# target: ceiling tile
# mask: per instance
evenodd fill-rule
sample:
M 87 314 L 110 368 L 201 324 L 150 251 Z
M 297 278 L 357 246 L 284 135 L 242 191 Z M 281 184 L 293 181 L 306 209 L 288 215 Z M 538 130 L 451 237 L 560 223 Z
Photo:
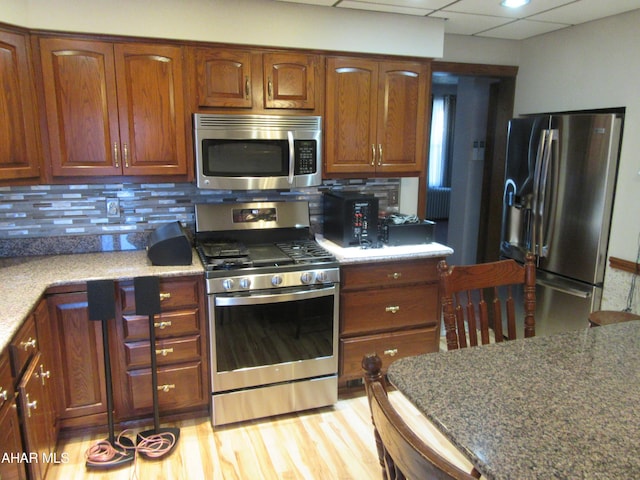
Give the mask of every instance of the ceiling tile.
M 517 9 L 513 9 L 501 6 L 501 0 L 461 0 L 446 7 L 446 11 L 452 11 L 495 16 L 499 17 L 522 18 L 564 5 L 573 3 L 577 0 L 532 0 L 529 4 Z
M 333 6 L 336 2 L 338 0 L 279 0 L 277 1 L 282 1 L 290 3 L 300 3 L 313 5 L 326 6 Z
M 338 7 L 355 9 L 375 11 L 391 13 L 398 13 L 402 14 L 424 16 L 434 11 L 433 9 L 413 8 L 403 6 L 387 4 L 365 2 L 350 0 L 344 0 L 337 5 Z
M 475 15 L 463 13 L 446 11 L 441 10 L 430 15 L 430 17 L 437 18 L 442 18 L 446 19 L 444 26 L 446 34 L 471 35 L 515 21 L 513 19 L 483 15 Z
M 477 34 L 477 36 L 483 37 L 500 38 L 505 39 L 520 40 L 542 34 L 568 27 L 569 25 L 555 23 L 526 20 L 517 20 L 508 24 Z
M 557 8 L 553 10 L 535 15 L 530 18 L 532 20 L 551 21 L 560 23 L 577 24 L 626 12 L 631 10 L 640 9 L 640 0 L 617 0 L 613 1 L 591 0 L 582 0 Z
M 434 10 L 442 8 L 446 6 L 452 2 L 452 0 L 349 0 L 349 3 L 357 2 L 358 3 L 367 3 L 381 5 L 404 7 L 410 8 L 421 9 Z M 334 0 L 335 6 L 340 6 L 348 0 L 342 0 L 338 2 Z

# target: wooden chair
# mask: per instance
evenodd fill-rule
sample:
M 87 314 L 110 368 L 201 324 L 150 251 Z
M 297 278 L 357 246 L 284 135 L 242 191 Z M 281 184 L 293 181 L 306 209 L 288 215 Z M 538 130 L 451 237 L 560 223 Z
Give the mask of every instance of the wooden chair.
M 524 337 L 533 337 L 535 333 L 535 267 L 533 254 L 528 253 L 524 267 L 513 260 L 506 260 L 488 263 L 464 266 L 448 266 L 445 260 L 441 261 L 438 266 L 443 317 L 446 333 L 447 349 L 450 350 L 478 345 L 478 331 L 483 345 L 490 343 L 491 327 L 495 342 L 516 339 L 516 307 L 512 288 L 523 288 L 524 312 Z M 503 314 L 506 318 L 507 331 L 505 336 L 503 330 Z
M 409 427 L 395 409 L 388 399 L 384 377 L 381 372 L 382 361 L 376 354 L 364 355 L 362 365 L 365 372 L 364 381 L 371 411 L 377 450 L 384 480 L 413 480 L 436 479 L 472 480 L 480 477 L 479 472 L 474 468 L 472 473 L 465 472 L 441 456 L 433 449 L 419 438 Z

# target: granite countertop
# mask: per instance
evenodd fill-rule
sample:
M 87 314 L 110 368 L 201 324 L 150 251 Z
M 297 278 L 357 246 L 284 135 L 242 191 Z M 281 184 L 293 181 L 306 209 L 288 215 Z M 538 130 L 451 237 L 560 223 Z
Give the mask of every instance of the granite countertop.
M 389 366 L 388 375 L 391 382 L 406 396 L 464 453 L 486 479 L 535 479 L 564 478 L 569 479 L 640 478 L 640 320 L 544 337 L 538 337 L 399 359 Z
M 401 246 L 383 246 L 379 248 L 342 247 L 331 241 L 326 239 L 321 235 L 317 234 L 316 239 L 319 244 L 335 256 L 341 264 L 383 261 L 404 260 L 412 258 L 423 258 L 443 256 L 448 256 L 453 253 L 453 249 L 444 245 L 434 242 L 426 244 L 421 244 Z
M 204 270 L 194 250 L 191 266 L 151 266 L 145 250 L 122 252 L 96 253 L 6 258 L 0 259 L 0 351 L 5 348 L 24 320 L 35 306 L 48 287 L 79 283 L 89 280 L 104 279 L 124 280 L 146 275 L 170 276 L 194 274 L 202 274 Z

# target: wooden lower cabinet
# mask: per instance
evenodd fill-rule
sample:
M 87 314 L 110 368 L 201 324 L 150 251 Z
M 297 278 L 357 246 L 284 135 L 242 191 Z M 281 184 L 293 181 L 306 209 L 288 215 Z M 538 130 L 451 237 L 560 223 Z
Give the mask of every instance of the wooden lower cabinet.
M 361 379 L 363 374 L 361 365 L 362 357 L 368 353 L 376 353 L 383 359 L 383 370 L 394 360 L 402 357 L 437 351 L 439 347 L 440 321 L 440 305 L 437 266 L 442 257 L 433 258 L 341 265 L 339 381 L 341 387 L 347 386 L 348 382 Z
M 6 454 L 11 458 L 23 451 L 20 426 L 15 398 L 8 349 L 0 353 L 0 459 L 4 458 Z M 26 477 L 26 464 L 18 461 L 0 461 L 0 479 L 5 480 L 24 480 Z
M 157 366 L 158 392 L 158 402 L 161 415 L 207 410 L 210 397 L 204 302 L 203 276 L 166 277 L 160 280 L 161 313 L 153 318 L 156 341 L 155 347 Z M 132 282 L 120 282 L 117 288 L 119 319 L 115 324 L 113 351 L 115 408 L 119 419 L 132 419 L 146 417 L 153 413 L 151 365 L 151 346 L 149 340 L 149 317 L 136 315 L 135 298 Z

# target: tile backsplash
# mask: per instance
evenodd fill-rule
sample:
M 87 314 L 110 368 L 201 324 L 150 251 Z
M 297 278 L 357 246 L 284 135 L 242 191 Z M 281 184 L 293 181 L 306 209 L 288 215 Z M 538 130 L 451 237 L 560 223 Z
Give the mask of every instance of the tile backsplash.
M 145 248 L 147 234 L 162 224 L 177 220 L 193 231 L 195 226 L 194 207 L 195 203 L 218 203 L 223 202 L 308 200 L 313 232 L 322 232 L 322 192 L 331 189 L 363 191 L 375 194 L 379 199 L 381 210 L 394 211 L 398 206 L 389 203 L 389 199 L 398 199 L 399 179 L 372 179 L 368 180 L 328 180 L 320 187 L 299 189 L 294 191 L 234 191 L 200 190 L 190 183 L 99 184 L 93 185 L 48 185 L 0 187 L 0 257 L 140 249 Z

